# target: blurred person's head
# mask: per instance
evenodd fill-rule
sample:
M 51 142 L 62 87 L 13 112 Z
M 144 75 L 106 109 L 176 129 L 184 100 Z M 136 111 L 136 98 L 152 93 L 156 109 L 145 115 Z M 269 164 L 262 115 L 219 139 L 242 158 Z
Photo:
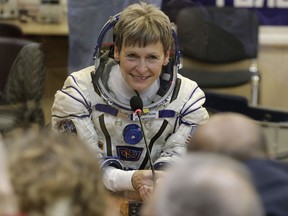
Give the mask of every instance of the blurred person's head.
M 18 198 L 19 205 L 21 210 L 29 215 L 46 216 L 69 216 L 97 215 L 101 216 L 105 215 L 106 207 L 106 192 L 102 183 L 102 174 L 98 165 L 97 159 L 90 149 L 82 142 L 77 137 L 47 132 L 43 133 L 35 132 L 30 132 L 16 139 L 11 140 L 9 151 L 11 180 Z
M 246 160 L 253 158 L 268 158 L 268 153 L 265 136 L 261 126 L 251 119 L 241 114 L 233 113 L 219 113 L 211 116 L 209 120 L 205 124 L 201 125 L 193 135 L 188 142 L 188 151 L 201 151 L 214 152 L 228 155 L 241 161 Z
M 240 162 L 223 155 L 208 153 L 191 153 L 169 170 L 166 176 L 156 190 L 152 199 L 142 207 L 141 216 L 263 216 L 263 209 L 257 193 L 250 178 L 250 174 L 246 168 Z
M 0 215 L 14 215 L 18 212 L 18 208 L 13 188 L 11 183 L 7 166 L 7 163 L 6 158 L 7 160 L 6 153 L 7 153 L 4 144 L 1 134 L 0 135 Z

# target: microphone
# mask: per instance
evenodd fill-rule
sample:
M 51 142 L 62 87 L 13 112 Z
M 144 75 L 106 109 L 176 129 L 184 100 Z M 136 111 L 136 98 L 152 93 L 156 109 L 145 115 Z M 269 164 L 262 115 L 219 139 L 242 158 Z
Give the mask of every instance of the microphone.
M 137 95 L 133 96 L 130 100 L 130 105 L 133 112 L 137 114 L 137 115 L 139 118 L 138 114 L 141 114 L 143 110 L 143 103 L 142 99 L 138 96 Z
M 149 149 L 146 138 L 144 131 L 143 124 L 142 126 L 141 114 L 143 111 L 143 102 L 140 96 L 136 95 L 130 99 L 130 105 L 133 112 L 137 114 L 140 124 L 140 126 L 143 136 L 146 149 L 148 154 L 148 158 L 150 165 L 150 166 L 152 173 L 153 182 L 155 182 L 155 170 L 152 162 L 150 149 Z

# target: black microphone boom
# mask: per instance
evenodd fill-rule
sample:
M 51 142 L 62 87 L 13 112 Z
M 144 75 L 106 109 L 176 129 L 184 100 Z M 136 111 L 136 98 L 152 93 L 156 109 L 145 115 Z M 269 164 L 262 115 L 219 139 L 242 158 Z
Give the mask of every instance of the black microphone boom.
M 136 95 L 130 99 L 130 104 L 132 111 L 136 113 L 139 119 L 141 131 L 142 131 L 145 145 L 147 151 L 149 163 L 150 163 L 150 166 L 152 173 L 153 182 L 155 182 L 155 172 L 154 167 L 152 161 L 150 150 L 146 140 L 146 137 L 144 131 L 140 114 L 141 113 L 143 112 L 143 102 L 140 96 Z

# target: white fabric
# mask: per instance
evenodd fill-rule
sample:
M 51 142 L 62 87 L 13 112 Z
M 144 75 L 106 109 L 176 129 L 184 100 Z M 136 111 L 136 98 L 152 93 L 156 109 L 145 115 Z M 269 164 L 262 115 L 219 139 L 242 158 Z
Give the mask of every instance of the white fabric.
M 117 191 L 130 190 L 130 191 L 134 190 L 131 180 L 133 173 L 134 175 L 135 170 L 128 171 L 124 171 L 110 166 L 105 169 L 105 170 L 103 178 L 104 178 L 104 183 L 106 187 L 107 188 L 108 188 L 112 191 Z

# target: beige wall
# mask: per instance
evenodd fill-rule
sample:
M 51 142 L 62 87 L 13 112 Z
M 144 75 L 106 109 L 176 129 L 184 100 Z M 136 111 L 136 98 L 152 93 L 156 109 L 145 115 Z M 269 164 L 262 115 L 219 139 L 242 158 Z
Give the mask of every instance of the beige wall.
M 262 46 L 260 50 L 259 63 L 259 68 L 261 72 L 262 76 L 261 97 L 261 104 L 266 106 L 283 109 L 288 111 L 288 45 L 286 46 Z

